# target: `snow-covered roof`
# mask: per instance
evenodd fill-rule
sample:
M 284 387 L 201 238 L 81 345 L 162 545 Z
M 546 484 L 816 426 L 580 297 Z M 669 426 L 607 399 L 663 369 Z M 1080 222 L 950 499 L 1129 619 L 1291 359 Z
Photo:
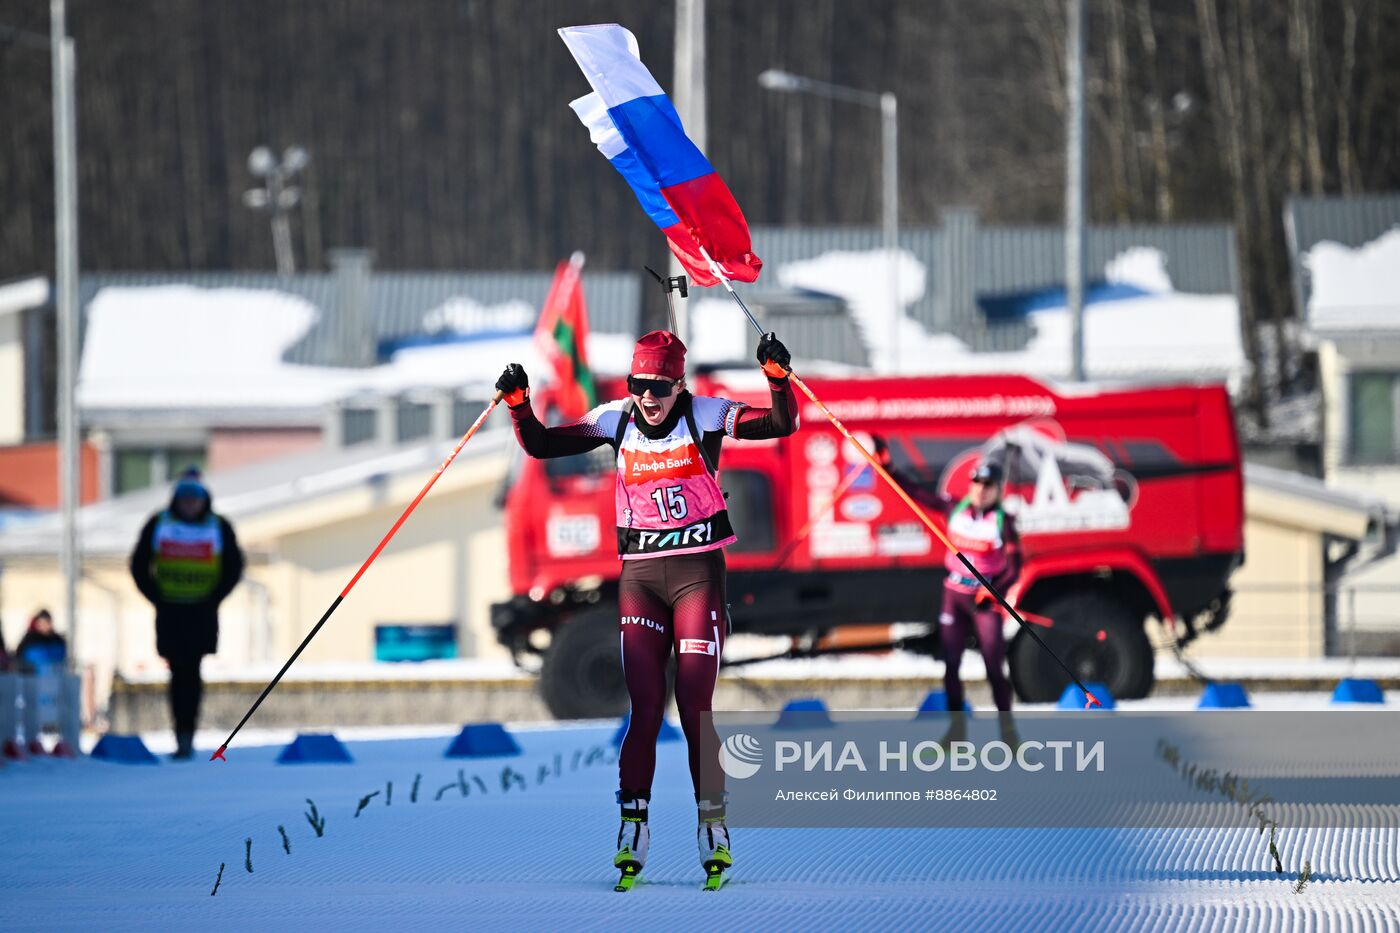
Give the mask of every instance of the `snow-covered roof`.
M 541 271 L 403 271 L 375 270 L 369 277 L 366 292 L 369 338 L 380 348 L 395 348 L 418 338 L 469 335 L 481 330 L 529 330 L 552 281 L 552 273 Z M 273 292 L 300 298 L 321 312 L 316 322 L 286 353 L 287 362 L 311 365 L 332 365 L 337 362 L 340 336 L 330 327 L 341 302 L 337 272 L 305 272 L 286 277 L 262 272 L 199 271 L 195 272 L 104 272 L 83 274 L 80 286 L 80 301 L 85 307 L 102 289 L 186 285 L 209 290 L 229 289 Z M 593 330 L 606 333 L 634 333 L 640 302 L 640 274 L 589 270 L 582 280 Z
M 305 299 L 285 291 L 256 288 L 204 288 L 183 284 L 102 288 L 88 305 L 86 332 L 79 375 L 78 398 L 87 424 L 103 424 L 104 415 L 144 410 L 236 413 L 233 421 L 264 420 L 250 417 L 254 413 L 274 413 L 282 423 L 319 421 L 322 406 L 358 393 L 391 393 L 415 388 L 468 387 L 487 395 L 505 362 L 516 361 L 543 371 L 529 333 L 398 349 L 385 364 L 360 369 L 299 364 L 287 360 L 290 352 L 316 324 L 322 311 Z M 601 373 L 623 373 L 630 359 L 634 335 L 593 332 L 588 343 L 591 364 Z
M 1097 380 L 1156 381 L 1188 379 L 1239 380 L 1246 368 L 1235 296 L 1190 294 L 1174 290 L 1160 250 L 1138 248 L 1126 250 L 1106 265 L 1109 283 L 1122 286 L 1111 300 L 1086 302 L 1084 316 L 1085 369 Z M 896 329 L 891 322 L 891 283 L 884 251 L 861 252 L 837 251 L 775 267 L 775 278 L 785 287 L 834 294 L 845 300 L 870 351 L 876 371 L 890 372 L 897 343 L 899 373 L 1017 373 L 1052 379 L 1070 377 L 1071 318 L 1062 301 L 1030 312 L 1026 317 L 1034 333 L 1024 349 L 1005 352 L 976 352 L 950 333 L 930 333 L 909 311 L 925 295 L 929 270 L 909 251 L 899 255 L 899 306 L 904 309 Z M 705 323 L 692 342 L 699 359 L 733 360 L 746 357 L 753 331 L 740 311 L 727 300 L 701 297 L 691 317 Z
M 484 397 L 505 362 L 519 362 L 542 377 L 547 370 L 529 334 L 537 306 L 512 281 L 526 274 L 374 274 L 370 329 L 384 362 L 365 368 L 326 365 L 335 336 L 326 321 L 337 313 L 334 276 L 323 274 L 289 277 L 199 273 L 183 277 L 130 274 L 90 277 L 83 284 L 88 300 L 77 398 L 86 425 L 118 427 L 170 422 L 235 425 L 318 425 L 328 404 L 355 396 L 396 394 L 419 389 L 451 389 Z M 1018 351 L 979 352 L 954 334 L 930 332 L 914 312 L 930 291 L 930 269 L 915 254 L 902 250 L 898 257 L 900 317 L 894 326 L 888 262 L 881 250 L 838 250 L 771 265 L 768 282 L 792 293 L 829 295 L 850 310 L 850 338 L 865 346 L 849 359 L 870 360 L 877 371 L 890 372 L 896 349 L 902 373 L 1018 373 L 1061 379 L 1070 376 L 1070 319 L 1062 300 L 1043 301 L 1017 325 L 1030 340 Z M 1238 380 L 1246 369 L 1234 296 L 1177 291 L 1168 274 L 1168 256 L 1158 248 L 1124 248 L 1103 267 L 1113 289 L 1085 306 L 1086 371 L 1094 379 L 1131 381 Z M 754 337 L 740 311 L 716 290 L 697 290 L 689 306 L 691 365 L 751 360 Z M 584 280 L 601 283 L 610 311 L 592 315 L 589 360 L 598 374 L 625 374 L 635 336 L 635 309 L 617 310 L 628 299 L 618 284 L 635 276 L 596 272 Z M 804 347 L 801 316 L 783 318 L 794 348 Z M 547 287 L 548 274 L 536 273 L 529 287 Z
M 49 301 L 50 293 L 48 280 L 41 276 L 0 284 L 0 316 L 19 312 L 44 305 Z
M 1378 497 L 1330 486 L 1318 479 L 1304 474 L 1256 463 L 1246 463 L 1244 467 L 1246 482 L 1271 490 L 1305 498 L 1319 503 L 1371 514 L 1384 515 L 1387 508 L 1384 500 Z
M 952 330 L 976 352 L 1005 349 L 1010 341 L 1024 343 L 1024 329 L 983 322 L 977 308 L 959 304 L 970 294 L 980 303 L 986 298 L 1062 287 L 1065 279 L 1063 225 L 1000 226 L 980 223 L 970 209 L 945 210 L 940 227 L 902 226 L 899 232 L 899 247 L 925 269 L 929 287 L 907 306 L 907 314 L 930 331 Z M 1084 244 L 1087 273 L 1090 282 L 1101 281 L 1114 258 L 1135 247 L 1149 247 L 1161 254 L 1176 291 L 1191 294 L 1233 294 L 1238 290 L 1233 229 L 1227 224 L 1088 225 Z M 766 263 L 765 280 L 780 267 L 831 253 L 863 253 L 881 249 L 882 235 L 878 227 L 755 227 L 753 231 L 755 250 Z
M 1400 222 L 1374 240 L 1355 248 L 1331 241 L 1318 242 L 1303 256 L 1302 262 L 1309 275 L 1310 285 L 1307 314 L 1309 328 L 1318 334 L 1344 336 L 1381 332 L 1400 333 Z

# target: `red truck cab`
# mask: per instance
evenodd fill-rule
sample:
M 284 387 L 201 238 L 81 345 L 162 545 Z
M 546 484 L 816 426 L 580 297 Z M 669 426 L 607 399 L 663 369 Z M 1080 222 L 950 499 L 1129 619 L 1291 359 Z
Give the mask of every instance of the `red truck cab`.
M 1023 540 L 1024 569 L 1009 598 L 1044 626 L 1040 634 L 1083 679 L 1105 682 L 1116 697 L 1144 697 L 1153 685 L 1153 655 L 1145 626 L 1154 617 L 1182 643 L 1226 621 L 1230 575 L 1243 558 L 1243 490 L 1239 449 L 1227 392 L 1221 386 L 1064 387 L 1015 375 L 807 378 L 810 388 L 868 448 L 880 437 L 899 476 L 960 498 L 973 463 L 994 458 L 1006 472 L 1004 508 L 1015 517 Z M 928 634 L 902 639 L 900 647 L 938 653 L 936 624 L 945 550 L 813 404 L 800 394 L 801 422 L 793 436 L 771 441 L 725 441 L 719 472 L 739 541 L 727 549 L 733 631 L 793 636 L 810 647 L 841 626 L 925 622 Z M 499 639 L 517 656 L 542 652 L 541 689 L 551 710 L 560 717 L 613 715 L 627 708 L 616 646 L 616 581 L 621 567 L 615 551 L 612 448 L 606 445 L 590 454 L 550 462 L 521 458 L 504 501 L 513 598 L 492 608 Z M 1012 681 L 1023 701 L 1056 699 L 1068 678 L 1029 637 L 1014 633 L 1009 656 Z M 767 405 L 766 384 L 757 372 L 716 372 L 693 377 L 691 391 Z M 604 397 L 622 397 L 621 382 L 599 386 Z M 546 411 L 547 397 L 537 396 L 536 411 Z

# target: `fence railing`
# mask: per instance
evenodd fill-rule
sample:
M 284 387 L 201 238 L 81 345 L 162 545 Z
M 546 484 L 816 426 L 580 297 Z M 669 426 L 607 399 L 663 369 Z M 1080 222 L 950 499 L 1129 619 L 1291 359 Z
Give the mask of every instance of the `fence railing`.
M 1339 582 L 1319 585 L 1279 584 L 1239 584 L 1232 587 L 1234 594 L 1230 617 L 1225 629 L 1246 622 L 1269 622 L 1277 620 L 1280 610 L 1274 600 L 1289 597 L 1299 600 L 1322 598 L 1321 619 L 1311 619 L 1322 625 L 1325 653 L 1329 656 L 1349 656 L 1400 655 L 1400 584 Z
M 56 732 L 67 748 L 75 752 L 79 749 L 81 725 L 81 678 L 76 674 L 64 673 L 40 674 L 0 673 L 0 753 L 8 757 L 46 753 L 40 739 L 44 732 Z

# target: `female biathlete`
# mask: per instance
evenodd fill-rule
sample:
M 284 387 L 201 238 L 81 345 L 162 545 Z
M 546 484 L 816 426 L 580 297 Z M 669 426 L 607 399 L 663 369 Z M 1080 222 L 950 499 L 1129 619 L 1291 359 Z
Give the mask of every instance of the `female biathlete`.
M 970 636 L 975 632 L 996 707 L 1002 714 L 1001 722 L 1004 739 L 1015 742 L 1016 736 L 1009 713 L 1012 707 L 1012 688 L 1004 669 L 1006 653 L 1002 617 L 994 597 L 950 550 L 946 556 L 939 629 L 945 664 L 944 682 L 948 709 L 953 715 L 947 741 L 965 739 L 965 719 L 961 714 L 965 697 L 959 667 Z M 997 462 L 983 462 L 972 468 L 968 495 L 959 502 L 945 493 L 935 493 L 893 470 L 892 474 L 913 498 L 946 516 L 949 540 L 1002 595 L 1019 577 L 1021 566 L 1020 541 L 1014 519 L 1002 507 L 1003 470 Z
M 627 398 L 599 406 L 573 424 L 544 428 L 531 409 L 527 375 L 519 364 L 509 365 L 496 384 L 508 402 L 519 444 L 533 458 L 573 456 L 610 443 L 616 454 L 617 544 L 622 567 L 619 583 L 620 639 L 624 676 L 631 702 L 631 720 L 620 750 L 618 799 L 622 819 L 614 864 L 623 874 L 618 890 L 626 890 L 643 866 L 649 847 L 648 808 L 655 765 L 655 748 L 667 698 L 667 664 L 673 648 L 677 657 L 675 696 L 686 741 L 698 812 L 698 851 L 708 879 L 718 885 L 720 874 L 732 864 L 722 774 L 714 767 L 701 768 L 702 748 L 719 748 L 712 724 L 702 742 L 703 714 L 710 711 L 728 624 L 724 548 L 736 540 L 717 478 L 722 438 L 767 439 L 790 435 L 798 425 L 797 406 L 787 381 L 790 354 L 772 333 L 762 337 L 756 353 L 769 382 L 772 409 L 756 408 L 725 399 L 690 395 L 684 384 L 684 344 L 670 332 L 652 331 L 637 342 L 631 364 Z

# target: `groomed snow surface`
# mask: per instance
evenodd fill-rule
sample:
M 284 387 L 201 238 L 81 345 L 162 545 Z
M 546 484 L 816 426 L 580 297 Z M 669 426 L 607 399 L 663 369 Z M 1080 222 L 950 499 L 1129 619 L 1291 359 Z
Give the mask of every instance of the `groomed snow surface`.
M 701 893 L 693 809 L 683 742 L 661 743 L 652 808 L 652 851 L 642 882 L 630 895 L 613 894 L 610 858 L 616 828 L 614 723 L 513 729 L 524 754 L 513 758 L 451 760 L 442 756 L 455 728 L 344 731 L 353 765 L 276 765 L 282 734 L 248 732 L 223 762 L 208 762 L 208 748 L 192 763 L 133 766 L 90 760 L 36 760 L 0 769 L 0 824 L 5 828 L 0 893 L 6 930 L 293 930 L 472 929 L 747 930 L 751 929 L 1152 930 L 1400 930 L 1400 834 L 1393 830 L 1283 830 L 1278 841 L 1290 873 L 1274 876 L 1263 841 L 1252 831 L 1190 830 L 734 829 L 736 863 L 730 883 L 718 894 Z M 1313 880 L 1297 895 L 1292 883 L 1305 855 L 1312 862 Z M 305 815 L 308 797 L 326 822 L 318 839 Z M 524 780 L 504 790 L 502 772 L 508 766 Z M 245 865 L 245 839 L 252 839 L 250 874 Z M 216 897 L 210 897 L 221 862 L 225 866 Z M 357 818 L 360 799 L 377 791 Z

